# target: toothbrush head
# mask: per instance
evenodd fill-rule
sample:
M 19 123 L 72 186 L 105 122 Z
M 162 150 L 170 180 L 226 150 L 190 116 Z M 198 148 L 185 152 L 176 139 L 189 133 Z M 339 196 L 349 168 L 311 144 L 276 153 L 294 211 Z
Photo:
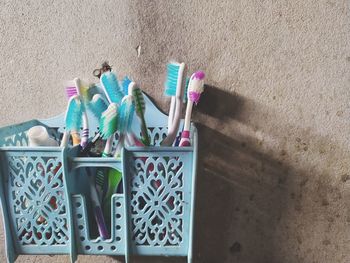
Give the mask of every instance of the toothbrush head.
M 202 80 L 204 80 L 205 76 L 205 73 L 202 71 L 198 71 L 194 73 L 191 77 L 195 79 Z
M 111 72 L 106 72 L 102 74 L 100 79 L 101 85 L 103 88 L 110 103 L 115 103 L 120 104 L 122 99 L 123 99 L 124 95 L 120 87 L 116 76 L 115 73 Z
M 125 95 L 131 94 L 129 93 L 128 92 L 129 84 L 132 82 L 128 77 L 127 75 L 123 80 L 122 83 L 123 90 Z
M 98 119 L 100 119 L 101 116 L 104 111 L 108 108 L 108 104 L 101 94 L 95 94 L 92 99 L 88 104 L 89 107 L 94 116 Z
M 81 79 L 77 78 L 76 78 L 72 81 L 76 84 L 75 85 L 78 95 L 82 96 L 81 97 L 84 101 L 88 101 L 91 100 L 91 97 L 89 93 L 89 85 L 84 82 Z
M 131 82 L 129 86 L 129 95 L 130 93 L 133 97 L 133 101 L 134 100 L 136 114 L 141 117 L 144 115 L 145 109 L 145 103 L 143 95 L 141 89 L 133 82 Z
M 204 81 L 205 75 L 203 71 L 198 71 L 193 74 L 192 75 L 189 82 L 188 91 L 188 99 L 192 102 L 196 104 L 198 103 L 202 92 L 204 91 Z
M 188 89 L 190 78 L 188 77 L 186 77 L 185 90 L 184 94 L 188 94 Z M 187 101 L 187 96 L 185 96 L 187 95 L 183 96 L 183 103 L 186 103 Z
M 78 91 L 75 85 L 74 81 L 67 81 L 65 84 L 65 92 L 68 99 L 76 95 L 78 95 Z
M 165 95 L 168 96 L 176 96 L 176 92 L 178 84 L 179 80 L 179 73 L 181 64 L 176 62 L 172 62 L 167 64 L 167 75 L 165 85 Z
M 78 130 L 80 129 L 82 122 L 82 113 L 84 110 L 84 106 L 79 95 L 75 95 L 69 99 L 68 106 L 65 118 L 66 129 L 67 131 Z
M 135 112 L 135 108 L 133 96 L 132 95 L 128 95 L 124 97 L 121 104 L 119 112 L 119 122 L 118 120 L 119 125 L 119 129 L 121 133 L 125 133 L 130 131 L 133 118 Z
M 100 133 L 103 139 L 107 139 L 111 136 L 117 131 L 118 125 L 118 105 L 115 103 L 111 103 L 106 110 L 102 113 L 100 121 Z
M 67 81 L 65 85 L 65 89 L 66 95 L 68 99 L 75 95 L 80 95 L 83 100 L 83 101 L 87 101 L 91 99 L 90 97 L 89 90 L 89 85 L 85 84 L 82 84 L 81 80 L 77 78 L 75 78 L 75 79 L 71 81 Z

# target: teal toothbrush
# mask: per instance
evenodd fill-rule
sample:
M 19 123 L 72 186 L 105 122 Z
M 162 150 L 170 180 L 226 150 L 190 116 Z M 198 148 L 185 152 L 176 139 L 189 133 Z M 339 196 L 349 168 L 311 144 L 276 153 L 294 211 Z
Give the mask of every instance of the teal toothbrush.
M 117 129 L 118 125 L 118 105 L 115 103 L 111 103 L 108 107 L 106 111 L 102 113 L 100 120 L 100 132 L 101 136 L 103 139 L 107 139 L 107 143 L 110 142 L 109 138 L 114 135 Z M 103 200 L 103 192 L 105 181 L 105 174 L 103 170 L 99 170 L 97 171 L 96 180 L 96 184 L 98 189 L 100 200 Z M 111 144 L 106 147 L 105 148 L 103 153 L 102 154 L 103 157 L 107 157 L 109 154 L 111 150 L 112 144 Z
M 75 131 L 79 130 L 82 122 L 82 115 L 84 108 L 84 106 L 80 99 L 79 95 L 74 95 L 76 96 L 73 96 L 69 99 L 65 118 L 65 123 L 66 127 L 65 132 L 62 139 L 61 144 L 60 146 L 63 147 L 67 146 L 69 137 L 71 131 Z
M 186 83 L 185 74 L 185 63 L 180 63 L 174 62 L 167 65 L 167 78 L 165 86 L 166 92 L 171 94 L 176 93 L 175 98 L 175 108 L 171 126 L 168 129 L 168 134 L 166 138 L 161 142 L 161 146 L 170 146 L 174 143 L 179 127 L 181 116 L 181 112 L 182 108 L 184 91 Z M 168 118 L 171 118 L 170 113 Z
M 119 109 L 118 120 L 119 127 L 118 128 L 121 135 L 124 139 L 126 139 L 126 135 L 131 132 L 131 126 L 135 110 L 134 100 L 132 95 L 128 95 L 123 98 L 121 105 Z M 116 152 L 115 153 L 115 157 L 118 158 L 120 154 L 120 152 L 124 142 L 124 140 L 120 139 L 119 140 L 117 146 Z
M 126 133 L 131 132 L 131 125 L 135 111 L 135 107 L 132 95 L 126 95 L 123 99 L 119 108 L 118 115 L 118 129 L 120 133 L 120 137 L 118 141 L 117 147 L 116 149 L 115 158 L 119 158 L 121 148 L 123 147 L 124 141 L 126 138 Z M 114 169 L 110 169 L 108 173 L 108 188 L 104 200 L 104 211 L 106 215 L 110 215 L 111 196 L 117 191 L 117 188 L 122 178 L 122 173 Z
M 102 113 L 108 108 L 108 104 L 101 94 L 95 94 L 92 98 L 92 99 L 88 104 L 88 106 L 95 117 L 99 120 L 100 120 Z

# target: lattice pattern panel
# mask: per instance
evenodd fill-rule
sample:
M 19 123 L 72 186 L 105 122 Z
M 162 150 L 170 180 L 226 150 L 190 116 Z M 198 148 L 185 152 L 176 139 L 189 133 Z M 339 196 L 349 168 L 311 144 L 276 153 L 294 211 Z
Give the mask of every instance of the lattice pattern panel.
M 27 146 L 28 144 L 28 142 L 27 131 L 25 132 L 19 132 L 15 134 L 1 138 L 0 141 L 0 146 Z
M 149 135 L 151 138 L 151 145 L 155 146 L 159 146 L 160 144 L 167 135 L 168 129 L 167 127 L 156 127 L 152 128 L 148 127 Z
M 155 247 L 168 247 L 180 246 L 183 240 L 184 231 L 183 227 L 184 199 L 184 163 L 181 156 L 173 157 L 133 157 L 129 158 L 129 168 L 131 172 L 129 179 L 131 211 L 131 235 L 135 245 Z
M 66 245 L 69 241 L 69 228 L 67 216 L 67 198 L 64 187 L 64 182 L 62 162 L 58 156 L 52 157 L 30 156 L 31 157 L 15 156 L 8 156 L 8 182 L 7 186 L 9 194 L 9 206 L 11 217 L 13 221 L 14 229 L 18 244 L 22 246 L 29 245 Z M 24 154 L 20 152 L 17 154 Z

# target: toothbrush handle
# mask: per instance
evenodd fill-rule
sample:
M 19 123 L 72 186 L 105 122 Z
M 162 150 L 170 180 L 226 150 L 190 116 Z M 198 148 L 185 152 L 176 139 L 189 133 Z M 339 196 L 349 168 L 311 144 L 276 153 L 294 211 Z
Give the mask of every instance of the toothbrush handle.
M 103 154 L 108 155 L 111 153 L 112 148 L 113 144 L 114 134 L 108 138 L 106 142 L 105 148 L 104 149 Z
M 141 114 L 140 118 L 141 120 L 141 131 L 143 142 L 146 146 L 150 146 L 150 138 L 148 134 L 148 131 L 146 123 L 144 116 L 144 114 Z
M 188 100 L 186 110 L 185 120 L 183 132 L 181 134 L 181 139 L 179 145 L 181 147 L 191 146 L 190 139 L 190 123 L 192 110 L 193 106 L 193 102 L 190 100 Z
M 103 199 L 104 188 L 105 174 L 105 168 L 104 170 L 102 166 L 101 168 L 97 168 L 96 172 L 95 183 L 96 189 L 98 196 L 98 198 L 101 202 Z
M 168 121 L 168 134 L 171 129 L 173 122 L 174 114 L 175 110 L 175 106 L 176 102 L 175 96 L 172 96 L 171 99 L 169 112 Z
M 101 137 L 101 134 L 99 133 L 98 132 L 95 136 L 91 141 L 89 141 L 85 147 L 86 148 L 83 148 L 81 153 L 84 157 L 87 153 L 88 155 L 88 153 L 95 144 Z
M 61 142 L 60 147 L 66 147 L 68 144 L 69 132 L 67 131 L 65 131 L 62 138 Z
M 77 131 L 71 131 L 72 141 L 73 139 L 73 144 L 74 146 L 80 144 L 81 141 L 79 132 Z
M 100 206 L 96 206 L 94 209 L 94 211 L 95 219 L 98 225 L 98 228 L 100 236 L 104 239 L 109 239 L 109 235 L 104 218 L 102 210 Z
M 188 99 L 186 110 L 185 117 L 184 126 L 183 130 L 185 131 L 189 131 L 190 129 L 191 113 L 192 115 L 193 102 L 189 100 Z
M 181 147 L 186 147 L 191 146 L 190 139 L 190 131 L 188 130 L 184 130 L 181 134 L 181 139 L 179 145 Z
M 106 226 L 102 211 L 99 200 L 98 199 L 98 195 L 96 189 L 94 185 L 93 179 L 91 175 L 89 175 L 90 183 L 90 189 L 91 199 L 93 206 L 95 219 L 97 224 L 100 236 L 104 239 L 108 239 L 109 237 L 108 231 Z
M 145 143 L 144 144 L 142 140 L 141 142 L 133 132 L 129 132 L 131 133 L 128 133 L 129 141 L 133 142 L 132 143 L 132 146 L 142 147 L 146 146 Z
M 83 129 L 81 143 L 82 148 L 85 148 L 86 147 L 88 143 L 89 133 L 89 129 L 87 128 L 85 129 Z
M 83 121 L 83 129 L 81 143 L 82 148 L 85 148 L 87 146 L 89 137 L 89 134 L 88 121 L 86 112 L 83 112 L 83 117 L 82 115 Z
M 115 152 L 114 157 L 115 158 L 119 158 L 120 156 L 121 150 L 124 145 L 125 135 L 123 134 L 121 134 L 118 141 Z

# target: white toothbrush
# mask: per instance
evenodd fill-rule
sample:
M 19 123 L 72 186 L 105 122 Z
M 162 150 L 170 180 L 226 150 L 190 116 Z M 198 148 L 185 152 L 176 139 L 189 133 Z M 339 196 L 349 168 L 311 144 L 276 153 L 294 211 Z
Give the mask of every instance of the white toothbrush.
M 204 79 L 205 75 L 203 71 L 197 71 L 191 76 L 188 88 L 188 95 L 187 93 L 188 98 L 186 111 L 184 127 L 183 131 L 181 135 L 181 139 L 179 145 L 180 147 L 189 146 L 191 145 L 190 140 L 190 125 L 193 103 L 197 104 L 204 89 Z

